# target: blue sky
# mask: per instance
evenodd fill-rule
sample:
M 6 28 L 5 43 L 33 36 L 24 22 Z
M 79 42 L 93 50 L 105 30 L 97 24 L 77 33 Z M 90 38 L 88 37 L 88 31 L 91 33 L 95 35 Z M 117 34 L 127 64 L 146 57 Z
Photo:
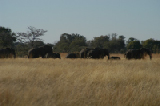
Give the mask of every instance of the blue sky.
M 0 26 L 6 27 L 12 29 L 13 32 L 27 32 L 30 25 L 38 29 L 44 29 L 48 31 L 42 38 L 45 43 L 54 43 L 59 40 L 62 33 L 77 33 L 84 36 L 89 40 L 93 40 L 93 37 L 97 37 L 101 35 L 111 34 L 112 33 L 116 33 L 119 35 L 123 35 L 127 38 L 124 40 L 128 40 L 129 37 L 134 37 L 140 40 L 146 40 L 150 38 L 154 38 L 156 40 L 160 40 L 160 0 L 0 0 Z

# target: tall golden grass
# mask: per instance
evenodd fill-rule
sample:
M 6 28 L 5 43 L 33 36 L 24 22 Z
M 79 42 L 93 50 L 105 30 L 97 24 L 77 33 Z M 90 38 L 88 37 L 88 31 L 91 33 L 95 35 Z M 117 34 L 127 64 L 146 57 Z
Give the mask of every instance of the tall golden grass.
M 150 61 L 148 57 L 144 60 L 127 60 L 123 58 L 123 55 L 121 55 L 122 59 L 120 60 L 107 60 L 107 58 L 98 60 L 90 59 L 65 59 L 65 53 L 62 59 L 41 59 L 43 58 L 35 59 L 25 59 L 20 58 L 14 59 L 0 59 L 0 106 L 160 106 L 160 58 L 154 58 Z

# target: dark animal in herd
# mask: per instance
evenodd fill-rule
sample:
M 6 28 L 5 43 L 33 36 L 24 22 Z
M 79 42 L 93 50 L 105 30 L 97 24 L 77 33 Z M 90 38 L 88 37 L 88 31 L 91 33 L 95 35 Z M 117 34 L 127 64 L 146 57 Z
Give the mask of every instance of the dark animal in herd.
M 0 58 L 16 58 L 16 54 L 14 49 L 10 48 L 5 48 L 7 49 L 0 49 Z
M 52 53 L 52 47 L 47 45 L 43 45 L 45 46 L 41 46 L 37 48 L 30 49 L 28 52 L 28 58 L 37 58 L 41 57 L 44 58 L 47 52 L 48 53 Z
M 144 57 L 148 54 L 150 58 L 151 61 L 152 57 L 152 53 L 149 49 L 143 48 L 139 49 L 130 49 L 124 54 L 124 58 L 125 56 L 128 60 L 131 59 L 144 59 Z
M 109 57 L 109 60 L 120 60 L 120 57 L 116 57 L 112 56 L 113 57 Z
M 109 55 L 109 53 L 108 49 L 101 49 L 97 48 L 93 49 L 85 48 L 86 49 L 82 49 L 79 53 L 67 53 L 69 54 L 65 57 L 68 58 L 89 58 L 98 59 L 102 59 L 107 55 L 109 60 L 120 60 L 120 57 L 116 57 L 112 56 L 111 58 Z M 52 53 L 52 47 L 47 45 L 43 45 L 45 46 L 42 46 L 38 48 L 34 48 L 29 50 L 28 53 L 28 58 L 40 58 L 38 57 L 47 58 L 60 58 L 60 53 Z M 152 58 L 152 53 L 149 49 L 143 48 L 139 49 L 129 49 L 124 55 L 125 58 L 129 60 L 130 59 L 144 59 L 144 57 L 148 54 L 151 60 Z M 7 49 L 0 49 L 0 58 L 16 58 L 16 55 L 15 50 L 10 48 L 5 48 Z
M 69 54 L 65 57 L 68 58 L 80 58 L 80 53 L 67 53 Z
M 102 59 L 107 55 L 109 59 L 109 53 L 108 49 L 101 49 L 97 48 L 93 49 L 85 48 L 84 50 L 83 48 L 80 52 L 80 58 L 87 58 L 100 59 L 101 58 Z
M 46 53 L 45 58 L 60 58 L 60 53 Z
M 88 57 L 87 54 L 91 49 L 87 48 L 83 49 L 80 51 L 80 58 L 87 58 Z

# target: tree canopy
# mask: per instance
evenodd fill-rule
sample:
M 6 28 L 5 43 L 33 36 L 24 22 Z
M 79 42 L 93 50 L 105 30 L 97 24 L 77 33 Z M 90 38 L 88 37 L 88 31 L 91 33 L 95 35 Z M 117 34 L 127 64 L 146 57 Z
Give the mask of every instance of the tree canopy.
M 60 41 L 58 41 L 55 45 L 53 49 L 53 51 L 60 52 L 79 52 L 83 47 L 87 47 L 86 39 L 83 35 L 77 34 L 71 33 L 73 34 L 64 33 L 63 34 L 62 33 L 60 37 Z
M 8 28 L 2 27 L 0 27 L 0 47 L 3 48 L 8 47 L 12 47 L 15 45 L 13 44 L 16 40 L 16 34 L 12 32 L 12 30 Z
M 48 32 L 46 31 L 48 30 L 41 29 L 37 29 L 34 27 L 31 26 L 27 28 L 30 30 L 26 33 L 21 32 L 23 33 L 16 33 L 18 34 L 17 39 L 18 40 L 21 42 L 27 43 L 31 43 L 32 48 L 33 47 L 35 43 L 33 42 L 38 41 L 44 41 L 38 37 L 44 36 L 44 33 Z
M 160 53 L 160 41 L 155 40 L 151 38 L 147 40 L 143 41 L 139 41 L 137 38 L 131 37 L 125 42 L 125 39 L 124 35 L 119 35 L 115 33 L 105 35 L 101 35 L 93 38 L 92 40 L 88 40 L 82 35 L 75 33 L 70 34 L 68 33 L 62 33 L 60 36 L 60 40 L 58 41 L 54 44 L 50 44 L 52 47 L 53 45 L 53 52 L 78 52 L 82 49 L 87 47 L 88 48 L 99 48 L 108 49 L 110 53 L 123 53 L 128 49 L 132 49 L 147 48 L 151 50 L 155 53 Z M 28 27 L 29 31 L 27 31 L 27 33 L 20 32 L 22 33 L 13 33 L 11 29 L 3 27 L 0 27 L 0 48 L 4 48 L 9 47 L 15 48 L 18 55 L 20 56 L 27 55 L 27 51 L 31 48 L 35 48 L 41 46 L 45 44 L 41 38 L 39 37 L 44 36 L 44 34 L 48 31 L 41 29 L 37 29 L 34 27 Z

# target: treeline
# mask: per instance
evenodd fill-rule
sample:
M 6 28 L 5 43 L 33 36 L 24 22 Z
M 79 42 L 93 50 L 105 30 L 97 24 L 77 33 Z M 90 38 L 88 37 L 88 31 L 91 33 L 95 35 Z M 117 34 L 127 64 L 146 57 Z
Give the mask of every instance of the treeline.
M 94 39 L 90 41 L 87 41 L 85 37 L 79 34 L 76 34 L 72 33 L 74 34 L 63 33 L 60 37 L 60 41 L 59 41 L 54 45 L 53 50 L 57 52 L 79 52 L 81 49 L 89 47 L 87 48 L 98 48 L 109 49 L 111 53 L 112 52 L 115 53 L 120 52 L 124 52 L 125 50 L 125 43 L 124 38 L 126 38 L 122 35 L 117 38 L 117 34 L 115 33 L 107 35 L 102 35 L 99 37 L 94 37 Z
M 102 35 L 97 37 L 95 37 L 91 40 L 87 41 L 86 37 L 83 36 L 83 35 L 72 33 L 73 34 L 66 33 L 64 33 L 60 35 L 60 40 L 55 43 L 56 44 L 48 44 L 51 45 L 53 48 L 53 52 L 59 52 L 63 53 L 74 52 L 79 52 L 81 49 L 86 48 L 98 48 L 109 49 L 109 52 L 112 53 L 123 53 L 128 49 L 138 49 L 143 47 L 152 50 L 153 53 L 159 53 L 160 51 L 160 41 L 157 41 L 153 39 L 152 38 L 145 41 L 140 41 L 133 37 L 130 37 L 127 41 L 123 40 L 125 39 L 125 36 L 122 35 L 118 36 L 118 34 L 114 33 L 106 35 Z M 27 55 L 28 50 L 31 48 L 35 48 L 41 46 L 45 44 L 42 39 L 38 38 L 42 36 L 43 36 L 46 31 L 42 29 L 37 29 L 33 27 L 28 27 L 29 31 L 26 33 L 13 33 L 11 29 L 3 27 L 0 27 L 0 48 L 7 48 L 5 47 L 13 48 L 16 50 L 17 56 L 22 57 L 25 55 Z

